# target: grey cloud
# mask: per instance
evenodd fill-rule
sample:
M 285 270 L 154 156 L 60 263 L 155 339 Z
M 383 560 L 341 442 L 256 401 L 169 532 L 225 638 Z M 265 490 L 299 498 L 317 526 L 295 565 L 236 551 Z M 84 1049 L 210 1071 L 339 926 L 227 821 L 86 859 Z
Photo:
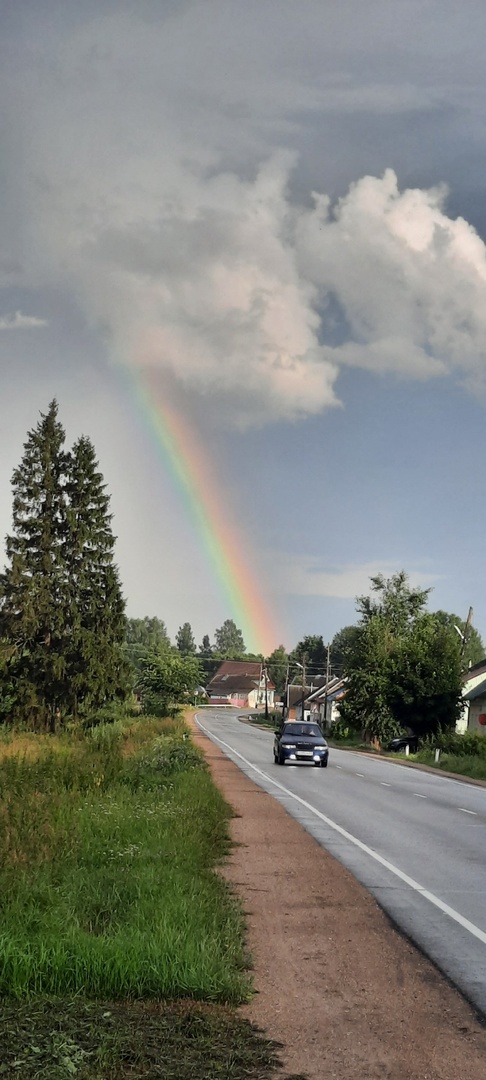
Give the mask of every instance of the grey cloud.
M 126 4 L 82 7 L 84 18 L 50 20 L 48 34 L 34 12 L 27 28 L 10 36 L 2 86 L 10 114 L 9 142 L 15 178 L 7 184 L 6 213 L 10 230 L 10 266 L 20 263 L 19 284 L 70 290 L 91 326 L 103 328 L 114 360 L 159 369 L 197 393 L 220 395 L 229 417 L 245 423 L 309 415 L 337 403 L 336 379 L 343 364 L 422 378 L 453 371 L 472 385 L 481 379 L 485 340 L 483 245 L 466 223 L 450 220 L 441 194 L 420 184 L 399 193 L 393 171 L 381 178 L 363 176 L 365 149 L 388 164 L 414 146 L 410 129 L 421 125 L 422 153 L 430 130 L 440 134 L 442 154 L 452 156 L 456 127 L 465 120 L 474 129 L 477 89 L 485 80 L 477 49 L 466 72 L 461 60 L 472 30 L 486 27 L 484 6 L 472 2 L 467 30 L 453 3 L 370 0 L 363 18 L 363 4 L 306 0 L 300 4 L 211 2 L 176 5 L 141 4 L 134 13 Z M 335 206 L 326 196 L 309 209 L 310 185 L 333 194 L 351 175 L 356 182 Z M 294 151 L 318 143 L 307 177 Z M 416 243 L 417 229 L 429 237 L 421 249 Z
M 36 328 L 48 326 L 48 321 L 37 317 L 26 315 L 19 311 L 0 316 L 0 330 L 15 330 L 27 328 Z

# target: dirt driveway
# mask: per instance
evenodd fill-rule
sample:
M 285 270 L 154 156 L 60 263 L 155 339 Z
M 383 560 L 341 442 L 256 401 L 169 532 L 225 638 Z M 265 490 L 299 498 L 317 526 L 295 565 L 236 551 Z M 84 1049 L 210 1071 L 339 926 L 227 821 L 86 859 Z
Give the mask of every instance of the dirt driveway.
M 271 1037 L 283 1044 L 284 1076 L 300 1073 L 313 1080 L 486 1080 L 486 1032 L 467 1003 L 411 944 L 394 931 L 374 900 L 353 877 L 287 814 L 280 804 L 256 786 L 195 726 L 195 741 L 204 749 L 216 783 L 236 813 L 231 829 L 235 845 L 226 872 L 241 897 L 247 917 L 249 947 L 253 958 L 256 996 L 242 1011 Z

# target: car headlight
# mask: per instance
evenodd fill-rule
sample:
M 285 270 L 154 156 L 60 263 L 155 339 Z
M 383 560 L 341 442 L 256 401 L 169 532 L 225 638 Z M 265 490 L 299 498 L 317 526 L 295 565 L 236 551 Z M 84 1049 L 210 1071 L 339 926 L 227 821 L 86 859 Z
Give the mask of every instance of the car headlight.
M 283 746 L 284 749 L 296 749 L 296 744 L 294 744 L 284 743 Z
M 327 748 L 328 747 L 323 745 L 319 745 L 315 747 L 315 750 L 321 751 L 325 751 Z

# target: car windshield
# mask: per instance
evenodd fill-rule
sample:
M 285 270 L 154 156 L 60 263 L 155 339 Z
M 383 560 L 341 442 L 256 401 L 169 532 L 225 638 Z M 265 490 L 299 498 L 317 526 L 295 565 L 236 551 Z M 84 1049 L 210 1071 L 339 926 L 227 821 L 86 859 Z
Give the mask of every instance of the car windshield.
M 295 737 L 296 736 L 307 736 L 323 738 L 322 733 L 317 726 L 307 723 L 293 723 L 284 726 L 283 735 Z

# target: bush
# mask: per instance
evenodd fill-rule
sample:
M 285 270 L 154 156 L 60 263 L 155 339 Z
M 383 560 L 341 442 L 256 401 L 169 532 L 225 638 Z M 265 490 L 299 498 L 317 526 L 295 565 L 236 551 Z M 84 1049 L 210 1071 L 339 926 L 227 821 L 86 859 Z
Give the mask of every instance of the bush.
M 435 736 L 431 737 L 429 741 L 432 748 L 438 748 L 445 753 L 449 753 L 458 756 L 472 756 L 486 759 L 486 737 L 472 732 L 467 732 L 463 735 L 459 734 L 454 731 L 444 731 Z

